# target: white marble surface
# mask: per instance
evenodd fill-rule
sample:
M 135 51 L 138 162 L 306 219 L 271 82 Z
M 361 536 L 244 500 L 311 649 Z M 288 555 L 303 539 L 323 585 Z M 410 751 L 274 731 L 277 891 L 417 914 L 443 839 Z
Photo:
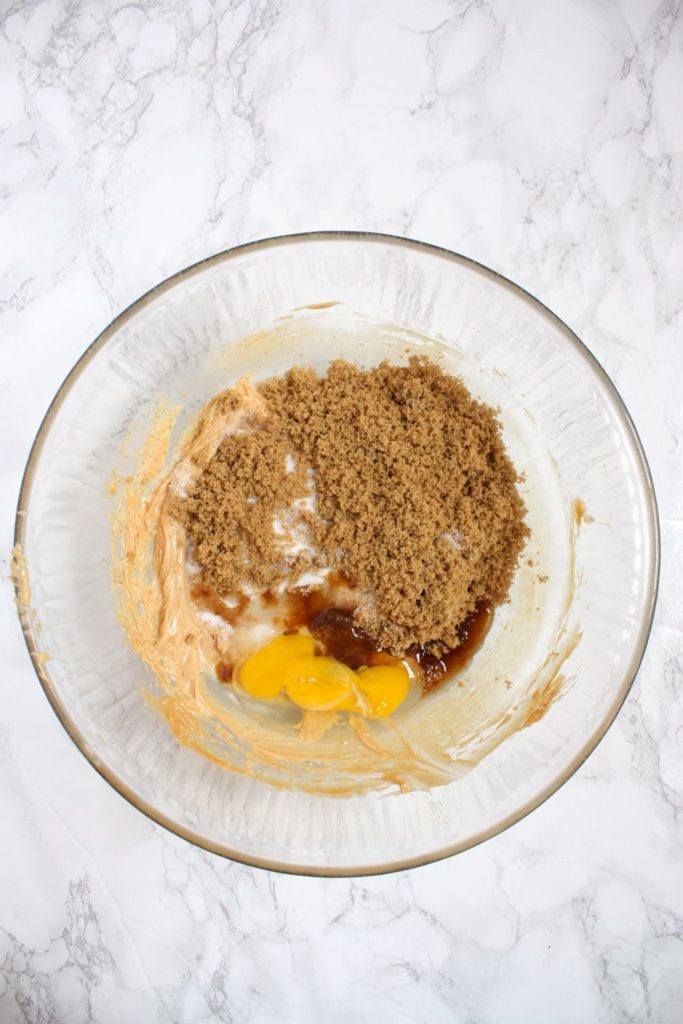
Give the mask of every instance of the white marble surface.
M 351 882 L 282 877 L 224 862 L 154 827 L 107 786 L 72 746 L 42 695 L 25 652 L 2 565 L 0 747 L 0 1022 L 148 1022 L 290 1024 L 666 1022 L 683 1021 L 683 575 L 682 322 L 683 17 L 677 0 L 547 0 L 418 0 L 148 0 L 3 0 L 0 4 L 1 546 L 7 556 L 19 479 L 35 431 L 54 391 L 81 351 L 114 314 L 164 276 L 209 253 L 260 236 L 319 227 L 383 229 L 452 247 L 492 266 L 530 289 L 575 328 L 613 376 L 635 419 L 651 462 L 662 512 L 664 565 L 656 624 L 640 675 L 614 727 L 576 776 L 544 806 L 506 833 L 452 860 L 407 873 Z

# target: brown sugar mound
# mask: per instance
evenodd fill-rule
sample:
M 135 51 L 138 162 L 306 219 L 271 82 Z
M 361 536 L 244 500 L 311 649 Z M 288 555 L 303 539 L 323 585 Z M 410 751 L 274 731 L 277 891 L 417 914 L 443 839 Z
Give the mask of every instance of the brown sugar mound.
M 177 501 L 176 513 L 188 532 L 193 555 L 211 584 L 222 593 L 237 593 L 247 585 L 262 589 L 290 583 L 317 563 L 343 573 L 361 594 L 355 621 L 383 647 L 401 654 L 412 645 L 427 644 L 437 653 L 459 645 L 458 625 L 480 604 L 497 605 L 506 599 L 528 531 L 523 519 L 526 509 L 518 491 L 519 477 L 504 448 L 499 421 L 491 408 L 474 400 L 463 383 L 424 358 L 412 358 L 406 367 L 384 363 L 370 371 L 336 360 L 323 378 L 310 370 L 295 368 L 257 386 L 269 412 L 252 432 L 227 435 L 188 496 Z M 306 531 L 316 553 L 289 556 L 282 543 L 282 528 Z M 314 510 L 294 503 L 315 493 Z

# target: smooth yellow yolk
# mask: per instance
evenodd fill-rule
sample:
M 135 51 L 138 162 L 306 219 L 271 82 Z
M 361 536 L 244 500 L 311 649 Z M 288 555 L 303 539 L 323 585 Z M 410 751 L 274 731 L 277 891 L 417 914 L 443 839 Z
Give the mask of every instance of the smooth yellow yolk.
M 239 683 L 246 692 L 252 696 L 260 698 L 274 698 L 283 690 L 283 669 L 294 659 L 313 655 L 315 642 L 312 636 L 304 634 L 294 634 L 277 637 L 245 660 L 239 671 Z
M 359 709 L 364 716 L 370 718 L 382 718 L 392 713 L 406 698 L 410 684 L 410 678 L 404 665 L 400 663 L 392 665 L 381 665 L 358 669 L 357 686 L 359 693 Z
M 284 673 L 284 683 L 287 694 L 294 703 L 305 710 L 340 710 L 350 702 L 355 707 L 353 690 L 357 675 L 350 668 L 333 658 L 313 655 L 294 659 L 286 667 Z
M 243 689 L 252 696 L 260 698 L 274 698 L 284 690 L 292 702 L 306 711 L 326 711 L 331 710 L 355 712 L 369 718 L 383 718 L 392 713 L 406 698 L 410 685 L 410 675 L 405 665 L 401 663 L 363 667 L 356 672 L 341 662 L 331 657 L 314 655 L 315 641 L 310 635 L 295 634 L 276 638 L 247 659 L 238 671 L 238 680 Z

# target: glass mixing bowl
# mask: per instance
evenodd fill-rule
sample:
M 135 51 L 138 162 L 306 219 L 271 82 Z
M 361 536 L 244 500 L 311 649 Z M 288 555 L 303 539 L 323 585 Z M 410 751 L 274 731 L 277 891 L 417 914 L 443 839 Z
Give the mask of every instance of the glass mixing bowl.
M 645 457 L 629 415 L 605 372 L 570 329 L 528 293 L 479 264 L 442 249 L 390 236 L 345 232 L 325 232 L 271 239 L 235 248 L 201 262 L 160 284 L 125 311 L 95 340 L 65 380 L 43 421 L 29 458 L 19 500 L 15 535 L 28 567 L 32 597 L 20 610 L 25 637 L 46 695 L 73 741 L 104 778 L 144 814 L 201 847 L 243 862 L 282 871 L 328 875 L 369 874 L 422 864 L 461 851 L 499 832 L 531 811 L 567 780 L 600 740 L 617 713 L 637 672 L 651 624 L 658 580 L 659 542 L 655 497 Z M 402 725 L 423 749 L 425 764 L 436 752 L 454 767 L 433 785 L 404 792 L 382 787 L 360 795 L 332 796 L 299 788 L 321 769 L 305 761 L 283 766 L 271 782 L 227 771 L 179 743 L 139 694 L 148 671 L 128 647 L 116 614 L 110 581 L 112 500 L 107 485 L 131 439 L 149 429 L 151 409 L 162 395 L 182 407 L 184 424 L 209 397 L 247 373 L 259 379 L 301 363 L 323 370 L 332 358 L 343 357 L 368 365 L 405 359 L 411 351 L 425 351 L 462 378 L 475 395 L 500 409 L 505 441 L 523 480 L 532 538 L 507 604 L 498 609 L 490 634 L 462 677 L 406 711 Z

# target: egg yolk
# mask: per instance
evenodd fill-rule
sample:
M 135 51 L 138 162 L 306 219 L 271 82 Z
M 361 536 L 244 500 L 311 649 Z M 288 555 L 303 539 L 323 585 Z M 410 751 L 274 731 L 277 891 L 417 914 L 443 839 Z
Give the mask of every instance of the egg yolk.
M 347 666 L 333 658 L 313 655 L 294 659 L 284 669 L 284 687 L 291 700 L 304 710 L 340 710 L 350 702 L 355 706 L 353 690 L 356 679 L 355 673 Z
M 313 655 L 315 644 L 313 637 L 305 634 L 294 634 L 277 637 L 245 660 L 239 671 L 239 683 L 246 692 L 252 696 L 260 698 L 274 698 L 283 690 L 283 670 L 291 660 Z
M 363 667 L 355 671 L 333 657 L 314 655 L 315 640 L 307 634 L 293 634 L 276 638 L 245 660 L 238 670 L 238 682 L 249 695 L 260 698 L 274 698 L 284 691 L 291 701 L 303 710 L 316 711 L 333 710 L 354 712 L 373 719 L 386 717 L 394 711 L 407 696 L 410 685 L 410 675 L 405 665 L 401 663 Z
M 382 718 L 392 713 L 403 701 L 407 696 L 410 684 L 410 678 L 404 665 L 400 663 L 392 665 L 381 665 L 358 669 L 357 684 L 359 692 L 359 701 L 361 713 L 367 718 Z

